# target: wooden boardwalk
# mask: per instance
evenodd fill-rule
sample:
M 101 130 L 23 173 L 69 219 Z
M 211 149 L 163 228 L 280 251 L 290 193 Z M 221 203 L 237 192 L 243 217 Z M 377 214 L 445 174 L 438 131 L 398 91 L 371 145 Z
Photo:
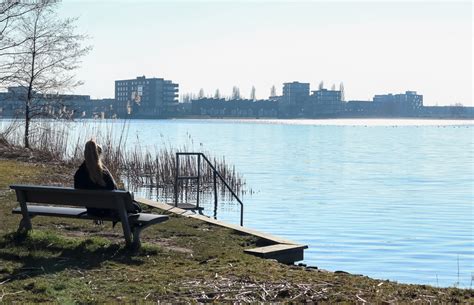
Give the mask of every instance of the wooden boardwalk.
M 178 203 L 178 205 L 177 207 L 184 210 L 195 211 L 196 211 L 201 214 L 204 209 L 203 207 L 197 207 L 197 206 L 193 204 L 183 203 Z
M 304 249 L 308 249 L 307 245 L 298 244 L 288 240 L 275 236 L 237 225 L 227 223 L 207 217 L 203 215 L 199 215 L 187 210 L 175 207 L 171 205 L 164 203 L 141 198 L 136 198 L 135 200 L 143 204 L 151 206 L 167 212 L 180 215 L 186 217 L 194 218 L 215 225 L 231 229 L 241 233 L 258 237 L 265 243 L 265 246 L 243 250 L 247 253 L 268 259 L 274 259 L 282 263 L 288 264 L 292 264 L 297 261 L 303 260 L 304 254 Z

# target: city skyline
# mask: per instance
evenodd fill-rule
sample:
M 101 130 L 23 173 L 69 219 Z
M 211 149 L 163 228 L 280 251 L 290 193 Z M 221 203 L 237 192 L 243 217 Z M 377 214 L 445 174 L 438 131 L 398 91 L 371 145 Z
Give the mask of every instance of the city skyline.
M 328 87 L 343 82 L 347 100 L 370 100 L 375 94 L 404 92 L 411 89 L 423 93 L 426 105 L 451 105 L 457 103 L 472 107 L 472 4 L 468 2 L 444 3 L 419 2 L 383 3 L 367 2 L 270 2 L 266 1 L 224 2 L 183 1 L 173 2 L 80 2 L 70 0 L 60 3 L 60 16 L 79 16 L 78 30 L 89 35 L 94 49 L 85 59 L 77 77 L 86 83 L 73 92 L 100 98 L 112 97 L 114 93 L 114 80 L 131 78 L 140 75 L 171 79 L 180 84 L 180 94 L 197 93 L 202 87 L 207 95 L 213 95 L 217 88 L 222 95 L 231 95 L 233 86 L 238 86 L 243 96 L 249 96 L 252 86 L 256 87 L 257 98 L 267 98 L 270 94 L 270 88 L 275 85 L 280 95 L 283 82 L 298 81 L 311 83 L 311 90 L 315 90 L 321 80 Z

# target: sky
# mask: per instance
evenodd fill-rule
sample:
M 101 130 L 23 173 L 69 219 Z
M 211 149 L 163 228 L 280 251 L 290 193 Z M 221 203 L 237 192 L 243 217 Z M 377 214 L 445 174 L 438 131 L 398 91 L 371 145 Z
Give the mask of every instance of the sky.
M 78 17 L 77 31 L 89 35 L 93 50 L 85 57 L 76 77 L 86 83 L 73 93 L 90 95 L 94 98 L 114 97 L 114 80 L 131 79 L 140 76 L 166 78 L 179 84 L 180 93 L 198 93 L 201 88 L 210 96 L 218 88 L 223 95 L 231 95 L 233 86 L 238 86 L 242 95 L 248 98 L 253 85 L 258 98 L 267 98 L 274 84 L 279 95 L 284 82 L 298 81 L 311 83 L 311 90 L 316 90 L 321 80 L 328 89 L 343 82 L 346 100 L 371 100 L 375 94 L 402 93 L 410 89 L 424 95 L 424 105 L 450 105 L 458 103 L 473 107 L 473 21 L 473 6 L 472 2 L 388 1 L 244 1 L 139 1 L 93 1 L 63 0 L 59 6 L 60 17 Z

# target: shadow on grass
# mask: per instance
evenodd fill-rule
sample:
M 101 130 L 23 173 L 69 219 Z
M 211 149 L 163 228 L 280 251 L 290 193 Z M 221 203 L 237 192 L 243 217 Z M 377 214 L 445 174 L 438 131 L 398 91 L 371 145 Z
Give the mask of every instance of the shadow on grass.
M 142 256 L 153 255 L 157 254 L 160 250 L 154 248 L 144 247 L 135 251 L 130 250 L 121 245 L 113 244 L 108 243 L 98 238 L 90 238 L 85 240 L 73 239 L 67 239 L 48 233 L 34 231 L 26 234 L 9 233 L 0 238 L 0 262 L 7 263 L 9 262 L 16 267 L 8 270 L 7 274 L 0 279 L 0 282 L 9 281 L 9 282 L 35 276 L 60 272 L 66 269 L 79 269 L 84 270 L 100 268 L 103 262 L 114 262 L 129 265 L 133 265 L 137 266 L 143 264 Z

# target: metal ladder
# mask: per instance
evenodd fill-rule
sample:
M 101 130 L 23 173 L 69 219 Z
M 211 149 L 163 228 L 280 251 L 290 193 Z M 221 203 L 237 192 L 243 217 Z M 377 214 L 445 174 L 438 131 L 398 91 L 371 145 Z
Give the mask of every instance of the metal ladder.
M 175 179 L 174 190 L 175 207 L 181 208 L 194 211 L 197 210 L 201 215 L 203 208 L 199 206 L 200 192 L 201 168 L 201 159 L 205 161 L 209 166 L 213 173 L 213 182 L 214 204 L 214 218 L 216 218 L 216 214 L 218 202 L 217 185 L 217 178 L 219 178 L 223 184 L 237 201 L 240 205 L 240 225 L 243 226 L 243 204 L 239 197 L 235 193 L 215 167 L 203 153 L 195 152 L 176 152 L 176 162 Z M 178 204 L 178 192 L 179 186 L 178 184 L 180 180 L 197 180 L 196 206 L 189 204 Z M 180 176 L 179 173 L 180 156 L 197 156 L 197 176 Z

